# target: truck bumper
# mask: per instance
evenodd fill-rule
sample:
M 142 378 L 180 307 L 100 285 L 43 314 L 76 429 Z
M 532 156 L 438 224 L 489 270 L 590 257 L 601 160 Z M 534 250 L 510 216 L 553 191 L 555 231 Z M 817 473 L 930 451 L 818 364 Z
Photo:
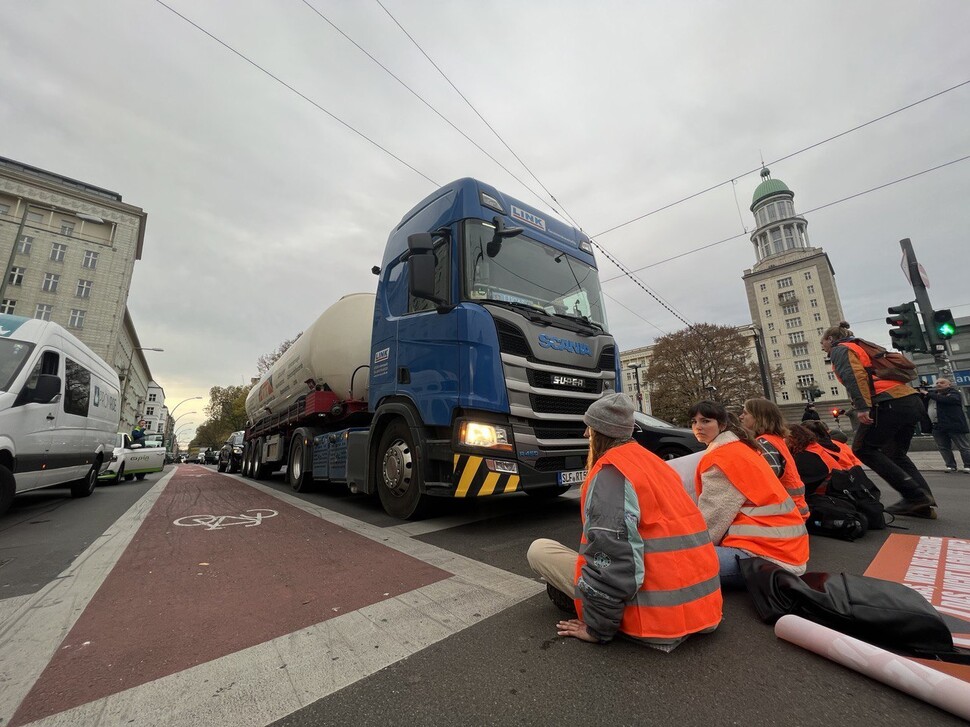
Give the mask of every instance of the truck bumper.
M 541 472 L 520 461 L 504 460 L 485 456 L 466 454 L 453 454 L 453 474 L 450 482 L 426 482 L 425 492 L 430 495 L 461 498 L 489 496 L 527 490 L 545 490 L 556 488 L 566 491 L 574 484 L 581 484 L 582 479 L 574 483 L 560 484 L 558 472 Z M 509 472 L 513 465 L 517 472 Z

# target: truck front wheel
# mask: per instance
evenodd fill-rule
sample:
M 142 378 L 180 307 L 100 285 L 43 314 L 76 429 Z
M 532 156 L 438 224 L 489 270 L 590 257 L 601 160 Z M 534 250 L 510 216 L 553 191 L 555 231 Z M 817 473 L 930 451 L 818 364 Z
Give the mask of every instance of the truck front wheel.
M 407 424 L 402 419 L 396 419 L 388 427 L 382 436 L 378 453 L 377 488 L 382 505 L 388 514 L 401 519 L 409 519 L 419 517 L 424 505 L 425 498 L 420 492 L 423 475 L 421 471 L 421 460 L 413 444 L 413 436 Z

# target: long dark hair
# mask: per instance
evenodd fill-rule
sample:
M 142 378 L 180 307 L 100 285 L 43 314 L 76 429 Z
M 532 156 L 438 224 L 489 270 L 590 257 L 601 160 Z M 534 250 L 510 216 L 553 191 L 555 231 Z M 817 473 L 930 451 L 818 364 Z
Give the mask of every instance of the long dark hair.
M 737 416 L 729 413 L 725 407 L 720 403 L 708 400 L 703 400 L 694 404 L 688 411 L 688 422 L 692 421 L 695 416 L 699 414 L 703 417 L 716 420 L 720 427 L 735 434 L 738 439 L 754 450 L 760 453 L 760 449 L 756 444 L 749 433 L 742 427 Z
M 794 455 L 806 451 L 807 447 L 813 443 L 819 442 L 816 436 L 809 428 L 801 424 L 792 424 L 788 426 L 789 432 L 786 438 L 786 443 L 790 451 Z

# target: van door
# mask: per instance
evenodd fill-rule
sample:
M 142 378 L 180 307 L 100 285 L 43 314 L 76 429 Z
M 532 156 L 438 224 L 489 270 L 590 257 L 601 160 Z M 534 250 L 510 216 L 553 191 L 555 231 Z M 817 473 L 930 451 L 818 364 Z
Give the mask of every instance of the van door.
M 46 486 L 56 482 L 56 472 L 52 472 L 49 466 L 49 461 L 54 433 L 56 429 L 61 396 L 57 396 L 49 403 L 25 403 L 19 405 L 21 429 L 23 436 L 18 444 L 16 467 L 17 492 L 20 492 Z M 35 386 L 41 374 L 60 375 L 60 356 L 57 351 L 47 350 L 42 352 L 41 356 L 24 385 L 22 392 Z

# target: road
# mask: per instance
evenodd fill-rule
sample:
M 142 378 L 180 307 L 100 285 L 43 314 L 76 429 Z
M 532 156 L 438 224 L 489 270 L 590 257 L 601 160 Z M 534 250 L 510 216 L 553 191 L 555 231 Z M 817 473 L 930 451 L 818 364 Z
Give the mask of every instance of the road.
M 22 497 L 0 523 L 0 725 L 311 725 L 371 723 L 541 725 L 592 720 L 614 724 L 819 724 L 855 718 L 898 725 L 959 724 L 959 719 L 775 638 L 772 629 L 758 621 L 745 593 L 726 593 L 724 622 L 714 635 L 693 638 L 669 655 L 620 641 L 601 647 L 555 637 L 558 614 L 525 564 L 524 553 L 533 538 L 546 535 L 572 544 L 578 539 L 578 502 L 574 494 L 546 503 L 520 495 L 466 502 L 442 502 L 426 520 L 404 523 L 388 518 L 373 500 L 341 491 L 296 495 L 278 479 L 258 484 L 196 465 L 182 465 L 143 481 L 100 487 L 90 499 L 74 500 L 55 490 Z M 940 503 L 941 520 L 899 520 L 908 530 L 877 531 L 854 543 L 813 538 L 810 569 L 862 573 L 890 532 L 970 537 L 970 475 L 942 475 L 937 454 L 916 455 Z

